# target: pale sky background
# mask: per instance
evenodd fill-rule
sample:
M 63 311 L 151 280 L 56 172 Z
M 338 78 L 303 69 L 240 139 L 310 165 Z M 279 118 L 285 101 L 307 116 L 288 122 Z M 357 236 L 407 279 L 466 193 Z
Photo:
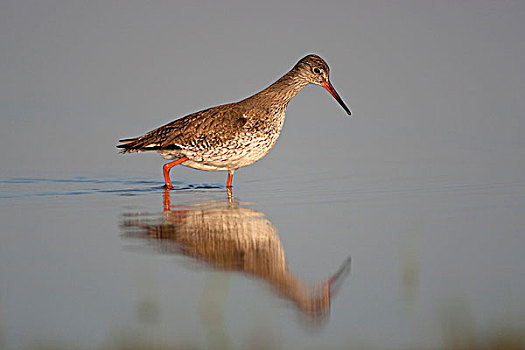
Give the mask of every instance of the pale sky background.
M 338 1 L 185 2 L 173 1 L 49 1 L 3 0 L 0 4 L 0 141 L 2 173 L 7 176 L 38 176 L 45 173 L 102 174 L 158 175 L 163 161 L 157 154 L 122 156 L 115 149 L 117 139 L 140 135 L 169 121 L 207 107 L 242 99 L 264 88 L 292 67 L 298 59 L 309 53 L 320 54 L 331 66 L 331 81 L 355 114 L 348 120 L 338 104 L 322 88 L 311 86 L 303 90 L 289 106 L 285 128 L 275 149 L 252 169 L 241 170 L 248 178 L 290 158 L 322 160 L 326 171 L 348 170 L 348 165 L 367 168 L 388 161 L 415 164 L 420 160 L 446 162 L 444 173 L 456 172 L 474 162 L 471 172 L 485 172 L 492 178 L 512 180 L 523 177 L 525 153 L 525 65 L 525 3 L 521 1 Z M 184 169 L 179 174 L 186 177 L 221 182 L 224 174 L 213 174 Z

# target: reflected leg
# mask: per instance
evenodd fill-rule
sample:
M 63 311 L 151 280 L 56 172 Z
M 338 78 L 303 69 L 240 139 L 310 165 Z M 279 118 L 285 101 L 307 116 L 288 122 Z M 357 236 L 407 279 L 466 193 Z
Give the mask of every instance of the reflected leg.
M 228 198 L 228 203 L 231 204 L 233 203 L 233 195 L 231 187 L 229 187 L 227 188 Z
M 167 187 L 164 191 L 163 200 L 163 211 L 165 212 L 169 212 L 171 207 L 170 202 L 170 193 L 168 188 Z

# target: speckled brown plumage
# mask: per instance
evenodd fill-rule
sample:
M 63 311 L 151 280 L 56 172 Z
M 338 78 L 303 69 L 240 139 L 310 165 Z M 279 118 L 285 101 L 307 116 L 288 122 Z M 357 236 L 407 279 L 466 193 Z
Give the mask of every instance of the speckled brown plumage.
M 178 164 L 201 170 L 229 170 L 228 187 L 230 187 L 233 173 L 236 169 L 252 164 L 266 155 L 277 141 L 284 122 L 286 108 L 291 99 L 305 86 L 312 83 L 325 87 L 338 101 L 349 115 L 350 111 L 342 101 L 329 81 L 329 68 L 325 61 L 316 55 L 308 55 L 302 59 L 287 73 L 267 88 L 256 94 L 241 101 L 209 108 L 186 116 L 151 131 L 140 137 L 120 140 L 123 144 L 116 146 L 122 149 L 122 153 L 128 153 L 148 151 L 156 151 L 167 160 L 178 159 L 164 166 L 164 175 L 167 187 L 171 188 L 169 173 L 171 166 Z

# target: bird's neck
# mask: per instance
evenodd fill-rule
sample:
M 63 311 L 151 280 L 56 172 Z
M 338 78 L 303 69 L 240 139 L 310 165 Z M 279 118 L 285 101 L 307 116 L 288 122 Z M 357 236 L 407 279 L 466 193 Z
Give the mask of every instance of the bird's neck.
M 297 93 L 308 84 L 302 77 L 298 75 L 294 69 L 293 69 L 281 77 L 275 82 L 263 90 L 249 98 L 263 104 L 286 106 Z

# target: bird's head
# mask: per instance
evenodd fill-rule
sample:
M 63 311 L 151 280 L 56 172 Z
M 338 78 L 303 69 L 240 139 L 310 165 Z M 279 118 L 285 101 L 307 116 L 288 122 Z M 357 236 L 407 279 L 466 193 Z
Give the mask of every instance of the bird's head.
M 345 104 L 329 80 L 329 68 L 326 62 L 320 57 L 316 55 L 310 54 L 301 59 L 295 66 L 293 69 L 298 77 L 303 80 L 308 84 L 314 84 L 319 85 L 325 88 L 338 102 L 347 113 L 349 115 L 351 115 L 351 111 Z

